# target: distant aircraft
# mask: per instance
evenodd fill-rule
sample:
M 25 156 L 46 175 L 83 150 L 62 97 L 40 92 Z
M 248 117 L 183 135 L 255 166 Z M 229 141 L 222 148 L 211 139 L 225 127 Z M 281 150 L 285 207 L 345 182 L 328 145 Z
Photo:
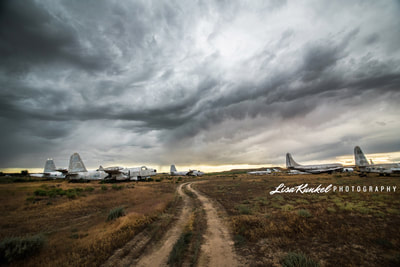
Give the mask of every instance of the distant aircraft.
M 355 162 L 356 165 L 361 173 L 377 173 L 380 175 L 389 175 L 393 173 L 400 173 L 400 163 L 393 163 L 377 164 L 373 164 L 372 159 L 370 164 L 359 146 L 355 146 L 354 150 Z
M 272 170 L 271 169 L 267 169 L 264 171 L 254 171 L 246 172 L 249 174 L 256 175 L 260 175 L 271 174 L 272 172 Z
M 288 173 L 290 175 L 296 175 L 305 174 L 309 174 L 306 172 L 304 172 L 296 170 L 289 170 Z
M 148 178 L 149 177 L 157 174 L 157 170 L 144 166 L 140 167 L 131 168 L 115 167 L 111 167 L 103 168 L 102 170 L 110 175 L 107 178 L 118 180 L 135 180 L 135 181 Z
M 56 179 L 57 178 L 65 178 L 65 173 L 68 172 L 64 169 L 56 169 L 55 163 L 54 163 L 53 159 L 47 159 L 45 163 L 44 169 L 43 173 L 33 174 L 29 175 L 35 177 L 52 178 Z
M 354 172 L 354 168 L 348 167 L 344 167 L 343 170 L 343 172 Z
M 301 165 L 295 162 L 292 157 L 290 153 L 286 153 L 286 166 L 288 169 L 311 173 L 313 174 L 326 173 L 331 173 L 337 171 L 342 171 L 343 169 L 343 165 L 339 163 L 328 164 L 308 165 Z
M 71 155 L 69 163 L 68 174 L 65 176 L 69 179 L 74 179 L 95 180 L 100 180 L 105 179 L 108 175 L 107 173 L 103 171 L 101 165 L 98 170 L 94 170 L 88 171 L 85 166 L 78 153 L 75 153 Z
M 182 171 L 178 172 L 175 166 L 176 165 L 171 165 L 170 170 L 170 175 L 175 176 L 202 176 L 204 173 L 200 171 L 196 170 Z

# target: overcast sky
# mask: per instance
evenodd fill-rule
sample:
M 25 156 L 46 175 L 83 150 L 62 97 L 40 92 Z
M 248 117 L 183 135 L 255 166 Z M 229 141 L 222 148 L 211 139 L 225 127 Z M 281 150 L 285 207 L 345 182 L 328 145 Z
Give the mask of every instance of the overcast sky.
M 400 26 L 400 5 L 398 1 L 278 1 L 213 1 L 209 0 L 129 1 L 62 1 L 46 0 L 38 1 L 8 0 L 0 3 L 0 158 L 0 168 L 42 168 L 47 157 L 54 158 L 57 166 L 66 168 L 70 154 L 78 151 L 88 167 L 119 165 L 132 166 L 146 164 L 153 167 L 168 166 L 173 163 L 180 166 L 248 164 L 261 165 L 285 165 L 285 152 L 291 152 L 297 162 L 334 159 L 339 156 L 352 155 L 354 146 L 359 144 L 366 153 L 400 151 Z

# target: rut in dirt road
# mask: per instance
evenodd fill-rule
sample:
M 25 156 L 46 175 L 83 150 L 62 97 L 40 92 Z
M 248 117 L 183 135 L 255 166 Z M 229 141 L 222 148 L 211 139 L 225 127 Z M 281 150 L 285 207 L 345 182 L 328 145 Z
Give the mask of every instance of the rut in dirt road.
M 218 215 L 217 209 L 212 204 L 211 200 L 191 187 L 192 184 L 188 184 L 188 189 L 194 193 L 201 202 L 206 213 L 207 225 L 207 230 L 204 238 L 205 242 L 201 247 L 201 255 L 197 266 L 230 266 L 228 267 L 240 266 L 233 248 L 234 243 L 227 228 L 221 220 Z
M 173 227 L 173 228 L 168 231 L 165 237 L 161 239 L 159 243 L 150 248 L 150 251 L 146 253 L 136 261 L 132 262 L 132 265 L 137 266 L 146 266 L 144 267 L 153 266 L 167 266 L 168 257 L 174 245 L 180 236 L 189 218 L 191 209 L 191 205 L 189 197 L 182 191 L 182 187 L 187 185 L 183 184 L 178 187 L 177 191 L 180 196 L 182 196 L 184 203 L 184 205 L 181 213 L 179 219 Z
M 174 245 L 180 236 L 189 218 L 192 207 L 192 204 L 189 198 L 181 189 L 188 184 L 181 184 L 177 190 L 178 193 L 183 199 L 184 204 L 178 220 L 175 224 L 157 244 L 146 244 L 152 241 L 142 233 L 138 234 L 134 239 L 129 242 L 122 248 L 116 251 L 103 265 L 104 267 L 109 266 L 167 266 L 168 257 Z M 148 246 L 139 258 L 135 258 L 136 252 L 138 246 Z

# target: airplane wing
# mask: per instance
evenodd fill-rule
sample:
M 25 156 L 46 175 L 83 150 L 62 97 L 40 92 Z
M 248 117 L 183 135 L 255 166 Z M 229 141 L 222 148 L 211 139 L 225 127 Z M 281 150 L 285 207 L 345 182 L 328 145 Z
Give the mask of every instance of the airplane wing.
M 124 169 L 121 167 L 106 167 L 108 168 L 103 168 L 102 170 L 107 173 L 110 174 L 116 174 L 123 173 L 120 171 Z

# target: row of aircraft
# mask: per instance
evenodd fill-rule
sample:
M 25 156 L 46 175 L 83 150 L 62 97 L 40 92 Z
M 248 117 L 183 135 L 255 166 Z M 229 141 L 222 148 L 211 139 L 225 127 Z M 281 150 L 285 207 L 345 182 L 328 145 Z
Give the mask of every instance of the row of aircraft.
M 145 166 L 139 167 L 130 168 L 118 167 L 112 167 L 104 168 L 101 166 L 96 170 L 87 170 L 79 154 L 75 153 L 71 155 L 68 169 L 57 169 L 53 160 L 54 159 L 48 159 L 45 164 L 44 172 L 40 174 L 30 174 L 35 177 L 58 178 L 65 178 L 73 180 L 77 179 L 92 180 L 114 179 L 115 180 L 138 180 L 145 179 L 149 177 L 157 174 L 156 170 Z
M 381 175 L 389 175 L 393 173 L 400 173 L 400 163 L 373 164 L 373 162 L 369 163 L 366 157 L 359 146 L 354 147 L 355 166 L 363 176 L 365 173 L 377 173 Z M 302 165 L 297 163 L 293 158 L 290 153 L 286 153 L 286 166 L 289 170 L 293 171 L 294 170 L 303 173 L 319 174 L 320 173 L 346 172 L 352 172 L 355 168 L 346 167 L 339 163 L 322 164 L 314 165 Z
M 95 170 L 87 170 L 78 152 L 71 155 L 68 169 L 57 169 L 53 159 L 48 159 L 45 164 L 44 172 L 39 174 L 30 174 L 34 177 L 41 177 L 57 179 L 58 178 L 65 178 L 73 180 L 77 179 L 92 180 L 97 180 L 110 179 L 119 181 L 126 180 L 133 180 L 135 181 L 145 179 L 158 173 L 155 169 L 144 166 L 140 167 L 128 168 L 117 166 L 104 168 L 101 166 Z M 170 174 L 174 176 L 200 176 L 204 174 L 203 172 L 196 170 L 183 171 L 177 172 L 175 165 L 171 165 Z
M 79 154 L 75 153 L 71 155 L 68 169 L 57 169 L 53 160 L 49 159 L 45 162 L 44 172 L 40 174 L 30 174 L 35 177 L 58 178 L 97 180 L 110 179 L 117 180 L 142 180 L 157 174 L 155 169 L 144 166 L 140 167 L 128 168 L 116 166 L 104 168 L 101 166 L 96 170 L 87 170 Z M 346 167 L 339 163 L 322 164 L 312 165 L 302 165 L 296 162 L 290 153 L 286 153 L 286 166 L 290 174 L 302 174 L 309 173 L 314 174 L 340 172 L 352 172 L 355 168 Z M 393 173 L 400 173 L 400 163 L 375 164 L 371 161 L 369 162 L 359 146 L 354 147 L 355 167 L 362 175 L 369 173 L 377 173 L 381 175 L 389 175 Z M 178 171 L 174 165 L 170 165 L 170 175 L 175 176 L 202 176 L 204 173 L 198 170 Z M 253 171 L 247 173 L 257 175 L 272 174 L 281 171 L 277 169 L 267 169 L 263 171 Z

